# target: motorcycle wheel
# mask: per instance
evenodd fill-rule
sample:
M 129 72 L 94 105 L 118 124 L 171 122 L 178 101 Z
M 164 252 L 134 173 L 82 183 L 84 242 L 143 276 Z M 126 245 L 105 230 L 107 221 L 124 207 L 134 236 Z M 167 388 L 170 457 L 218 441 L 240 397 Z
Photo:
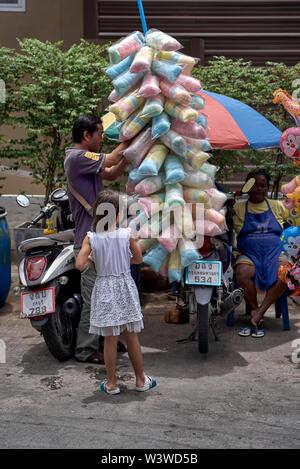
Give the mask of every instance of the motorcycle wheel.
M 201 305 L 197 304 L 197 309 L 198 331 L 198 351 L 203 354 L 208 352 L 208 346 L 209 324 L 209 304 L 203 305 Z
M 51 314 L 46 324 L 42 328 L 42 334 L 46 344 L 51 354 L 59 361 L 65 361 L 73 357 L 76 343 L 76 330 L 70 318 L 67 317 L 61 310 L 60 305 L 57 305 L 56 312 Z

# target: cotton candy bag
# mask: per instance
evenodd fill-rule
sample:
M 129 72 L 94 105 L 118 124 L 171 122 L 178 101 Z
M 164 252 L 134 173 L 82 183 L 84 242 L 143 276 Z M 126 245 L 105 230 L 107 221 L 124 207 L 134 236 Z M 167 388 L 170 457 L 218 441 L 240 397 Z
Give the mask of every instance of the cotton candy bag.
M 168 132 L 160 137 L 161 142 L 162 142 L 170 149 L 177 154 L 183 157 L 185 157 L 187 150 L 186 142 L 182 136 L 171 130 L 168 131 Z
M 155 143 L 152 147 L 142 162 L 138 169 L 139 174 L 153 176 L 157 175 L 164 162 L 166 156 L 168 152 L 168 148 L 164 145 L 159 143 Z
M 173 282 L 180 282 L 182 275 L 183 268 L 181 265 L 180 255 L 178 247 L 176 247 L 176 249 L 171 253 L 169 257 L 168 274 L 168 280 L 170 284 Z
M 213 181 L 211 179 L 208 175 L 200 170 L 196 171 L 190 172 L 185 172 L 185 176 L 182 182 L 183 187 L 184 186 L 193 187 L 199 189 L 206 189 L 214 187 Z
M 136 54 L 135 51 L 134 53 L 127 57 L 117 64 L 113 65 L 110 66 L 102 70 L 112 79 L 114 79 L 121 75 L 125 72 L 128 71 L 133 61 Z
M 148 72 L 144 77 L 141 85 L 139 89 L 139 96 L 148 98 L 151 97 L 158 95 L 161 91 L 159 85 L 159 78 L 155 75 L 150 72 Z
M 154 193 L 157 192 L 163 188 L 164 184 L 164 179 L 162 175 L 161 174 L 157 176 L 151 176 L 146 178 L 139 183 L 135 186 L 135 192 L 140 195 L 149 195 Z
M 126 37 L 122 39 L 108 48 L 109 59 L 111 64 L 117 64 L 130 55 L 140 49 L 141 46 L 144 42 L 144 37 L 142 33 L 138 31 L 130 34 Z
M 154 247 L 158 242 L 159 241 L 155 238 L 151 238 L 147 239 L 138 239 L 137 243 L 140 247 L 143 254 Z
M 167 156 L 164 163 L 164 167 L 166 178 L 166 182 L 167 184 L 171 184 L 180 182 L 184 179 L 185 175 L 184 171 L 183 166 L 180 161 L 176 155 L 170 153 Z
M 210 198 L 206 191 L 193 188 L 186 188 L 186 186 L 183 190 L 183 195 L 185 202 L 190 203 L 194 203 L 203 204 L 210 209 L 211 205 Z
M 163 231 L 161 235 L 158 239 L 159 243 L 170 253 L 174 251 L 177 245 L 180 233 L 178 231 L 177 227 L 173 224 L 172 224 Z
M 171 129 L 180 134 L 184 136 L 185 136 L 197 139 L 205 139 L 206 137 L 206 133 L 203 127 L 195 122 L 183 122 L 182 120 L 178 120 L 175 115 L 176 119 L 173 120 L 171 125 Z M 193 110 L 194 113 L 195 111 L 197 115 L 198 117 L 198 115 L 197 111 Z
M 186 158 L 189 165 L 195 170 L 199 170 L 206 161 L 210 158 L 210 154 L 207 153 L 196 149 L 196 148 L 190 145 L 187 146 Z
M 165 103 L 165 110 L 171 117 L 180 120 L 178 121 L 186 122 L 193 121 L 197 118 L 198 114 L 196 110 L 195 110 L 190 107 L 181 105 L 170 99 L 167 99 Z M 172 130 L 177 131 L 174 127 L 173 129 L 173 123 L 172 126 Z M 201 137 L 204 138 L 206 137 Z
M 115 103 L 109 106 L 109 111 L 113 113 L 116 117 L 117 121 L 124 121 L 134 112 L 144 105 L 146 99 L 138 96 L 138 92 L 137 90 L 132 93 L 119 100 Z
M 150 121 L 150 117 L 143 117 L 142 115 L 142 111 L 143 110 L 139 109 L 133 113 L 125 122 L 121 129 L 119 136 L 120 141 L 124 141 L 129 140 L 136 136 Z
M 138 167 L 141 162 L 147 153 L 155 142 L 152 138 L 152 134 L 151 127 L 147 127 L 135 137 L 130 146 L 123 151 L 123 155 L 127 161 L 131 163 L 134 168 Z
M 164 106 L 164 98 L 161 94 L 151 98 L 147 99 L 142 111 L 142 116 L 145 117 L 153 118 L 158 116 L 163 112 Z
M 170 98 L 179 103 L 183 105 L 190 105 L 192 102 L 194 97 L 191 97 L 190 93 L 184 89 L 181 85 L 175 84 L 173 84 L 166 79 L 161 79 L 160 82 L 160 87 L 162 92 L 166 97 Z
M 149 217 L 153 216 L 156 212 L 162 211 L 165 199 L 165 193 L 159 193 L 157 194 L 153 194 L 150 196 L 142 197 L 139 199 L 139 203 L 148 215 Z
M 171 209 L 177 208 L 179 206 L 183 206 L 185 202 L 183 196 L 183 192 L 182 187 L 180 183 L 173 183 L 175 184 L 170 184 L 166 185 L 166 189 L 165 204 L 166 208 Z
M 182 67 L 178 65 L 172 64 L 166 62 L 154 60 L 151 67 L 152 72 L 161 77 L 167 78 L 170 82 L 174 82 L 182 72 Z
M 183 205 L 175 210 L 174 213 L 174 221 L 177 228 L 182 235 L 183 236 L 187 237 L 192 239 L 195 235 L 195 229 L 194 222 L 191 209 L 188 205 Z
M 182 86 L 188 91 L 192 93 L 193 93 L 197 92 L 202 89 L 202 87 L 201 82 L 197 79 L 188 75 L 184 75 L 182 73 L 175 81 L 176 84 L 180 84 Z
M 220 211 L 222 208 L 227 199 L 227 198 L 226 194 L 214 188 L 210 188 L 212 189 L 208 189 L 205 191 L 208 195 L 210 199 L 212 207 L 213 208 L 217 211 Z
M 183 46 L 174 38 L 173 37 L 166 34 L 161 31 L 155 29 L 151 29 L 147 31 L 145 39 L 146 39 L 147 44 L 154 48 L 155 49 L 167 51 L 176 51 L 182 48 Z
M 189 239 L 185 238 L 181 238 L 178 242 L 178 246 L 180 255 L 181 265 L 184 267 L 186 267 L 192 263 L 196 261 L 201 259 L 202 257 L 199 252 L 195 243 Z
M 132 63 L 130 67 L 130 72 L 133 73 L 140 73 L 145 72 L 150 70 L 154 54 L 154 52 L 152 48 L 147 46 L 144 46 L 137 52 Z
M 208 140 L 206 139 L 197 139 L 185 136 L 184 137 L 184 138 L 187 144 L 192 146 L 199 150 L 206 152 L 210 151 L 211 150 L 211 146 Z
M 175 51 L 171 51 L 159 50 L 157 53 L 157 60 L 160 60 L 169 62 L 175 64 L 181 65 L 184 67 L 183 72 L 185 73 L 190 72 L 196 63 L 198 63 L 199 59 L 194 58 Z M 194 89 L 188 91 L 198 91 L 199 88 L 197 86 L 196 90 L 194 85 Z M 197 80 L 195 79 L 193 78 L 193 80 Z
M 168 252 L 164 247 L 159 244 L 153 247 L 143 258 L 143 262 L 151 267 L 153 271 L 157 273 L 159 270 L 165 258 L 168 254 Z
M 153 118 L 152 123 L 152 134 L 153 138 L 157 138 L 161 137 L 169 131 L 170 129 L 171 124 L 169 119 L 166 113 L 162 112 L 161 114 Z
M 130 91 L 132 87 L 138 83 L 144 77 L 145 73 L 133 74 L 129 72 L 131 71 L 127 71 L 113 80 L 113 85 L 116 92 L 119 97 L 121 97 L 125 94 Z

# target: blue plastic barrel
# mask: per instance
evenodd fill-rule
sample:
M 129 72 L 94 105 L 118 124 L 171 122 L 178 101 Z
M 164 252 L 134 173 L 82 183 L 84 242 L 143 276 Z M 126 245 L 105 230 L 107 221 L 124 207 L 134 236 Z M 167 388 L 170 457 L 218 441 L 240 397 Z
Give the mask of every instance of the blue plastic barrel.
M 11 246 L 9 230 L 8 225 L 6 218 L 7 213 L 3 207 L 0 207 L 0 308 L 4 305 L 9 292 L 10 287 L 11 283 Z

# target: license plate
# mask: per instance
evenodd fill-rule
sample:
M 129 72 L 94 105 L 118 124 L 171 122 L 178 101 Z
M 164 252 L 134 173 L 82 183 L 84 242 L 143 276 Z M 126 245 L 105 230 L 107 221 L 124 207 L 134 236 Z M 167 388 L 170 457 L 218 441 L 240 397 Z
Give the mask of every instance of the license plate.
M 202 285 L 217 286 L 221 285 L 222 262 L 218 261 L 197 261 L 189 265 L 186 270 L 186 284 L 197 285 Z
M 32 317 L 49 314 L 55 312 L 55 287 L 50 287 L 48 288 L 33 291 L 23 292 L 21 295 L 21 318 Z

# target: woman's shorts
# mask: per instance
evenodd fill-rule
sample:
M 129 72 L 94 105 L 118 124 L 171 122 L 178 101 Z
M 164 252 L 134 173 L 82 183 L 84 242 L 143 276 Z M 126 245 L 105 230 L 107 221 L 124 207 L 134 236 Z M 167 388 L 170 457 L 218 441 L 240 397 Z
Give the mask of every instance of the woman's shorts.
M 234 267 L 235 267 L 239 264 L 245 264 L 254 266 L 255 265 L 253 261 L 247 256 L 237 251 L 234 252 L 235 260 Z M 286 264 L 287 262 L 287 258 L 288 256 L 283 252 L 282 251 L 279 257 L 279 265 Z
M 254 266 L 254 264 L 252 260 L 250 258 L 243 254 L 239 252 L 235 251 L 234 253 L 235 257 L 235 261 L 234 266 L 235 267 L 239 264 L 245 264 L 249 265 Z

